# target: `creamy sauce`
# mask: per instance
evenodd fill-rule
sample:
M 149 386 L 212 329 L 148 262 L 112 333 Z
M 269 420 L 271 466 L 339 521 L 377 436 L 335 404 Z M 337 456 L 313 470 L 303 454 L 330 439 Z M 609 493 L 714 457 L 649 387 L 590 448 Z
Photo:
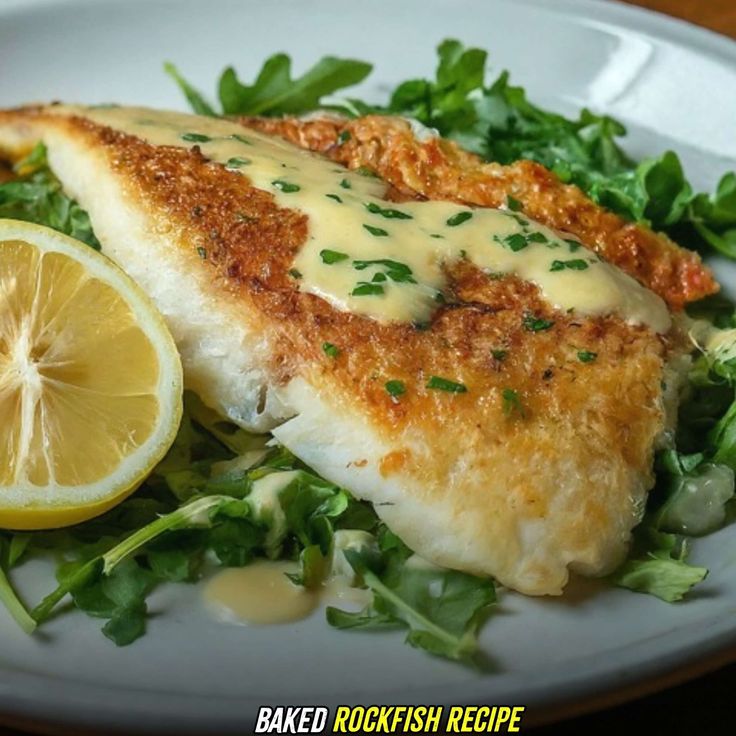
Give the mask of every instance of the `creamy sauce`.
M 703 346 L 704 350 L 708 353 L 710 353 L 719 360 L 725 362 L 732 360 L 736 357 L 736 329 L 720 329 L 713 327 Z
M 360 583 L 343 552 L 348 549 L 358 550 L 368 547 L 376 547 L 375 537 L 367 532 L 356 530 L 339 530 L 334 533 L 330 576 L 319 589 L 311 590 L 293 584 L 286 575 L 298 572 L 299 566 L 297 562 L 261 560 L 241 568 L 230 568 L 219 573 L 205 586 L 203 594 L 206 604 L 218 617 L 227 621 L 248 624 L 276 624 L 289 622 L 305 618 L 320 604 L 335 605 L 357 611 L 370 603 L 372 596 L 369 590 L 357 587 Z M 260 493 L 263 506 L 252 502 L 252 509 L 268 511 L 272 504 L 264 500 L 273 496 L 278 506 L 277 489 L 283 489 L 292 473 L 284 472 L 271 475 L 255 482 L 253 492 Z M 263 484 L 269 478 L 271 483 Z
M 684 315 L 679 315 L 679 323 L 686 329 L 691 340 L 696 347 L 713 358 L 723 362 L 727 362 L 736 358 L 736 329 L 732 328 L 722 329 L 717 327 L 707 320 L 703 319 L 691 319 Z
M 366 588 L 353 587 L 344 578 L 334 578 L 327 581 L 319 592 L 322 602 L 328 605 L 333 605 L 338 606 L 344 609 L 359 610 L 371 603 L 372 599 L 372 592 Z
M 321 604 L 338 606 L 352 610 L 358 610 L 369 604 L 372 598 L 371 591 L 353 586 L 351 580 L 340 575 L 331 577 L 318 589 L 312 590 L 293 584 L 286 575 L 298 572 L 298 564 L 293 562 L 260 560 L 241 568 L 230 568 L 218 573 L 204 586 L 203 595 L 206 605 L 218 618 L 227 622 L 251 625 L 270 625 L 287 623 L 306 618 Z
M 276 562 L 261 560 L 241 568 L 229 568 L 216 575 L 204 588 L 204 599 L 217 615 L 229 621 L 255 625 L 282 624 L 305 618 L 315 609 L 319 602 L 319 595 L 291 582 L 285 573 L 296 573 L 299 567 L 294 562 Z
M 73 112 L 156 145 L 199 148 L 204 156 L 248 177 L 255 187 L 271 192 L 280 206 L 303 211 L 309 218 L 308 239 L 294 260 L 292 272 L 300 289 L 321 296 L 337 308 L 384 321 L 424 323 L 446 298 L 445 266 L 464 257 L 491 275 L 512 273 L 537 285 L 547 301 L 561 310 L 575 310 L 587 315 L 617 314 L 630 323 L 644 324 L 661 333 L 670 329 L 670 317 L 663 300 L 616 267 L 601 260 L 593 251 L 516 212 L 493 209 L 475 209 L 442 201 L 393 204 L 384 200 L 386 185 L 380 179 L 347 170 L 334 163 L 277 138 L 257 133 L 225 120 L 138 108 L 58 108 L 59 113 Z

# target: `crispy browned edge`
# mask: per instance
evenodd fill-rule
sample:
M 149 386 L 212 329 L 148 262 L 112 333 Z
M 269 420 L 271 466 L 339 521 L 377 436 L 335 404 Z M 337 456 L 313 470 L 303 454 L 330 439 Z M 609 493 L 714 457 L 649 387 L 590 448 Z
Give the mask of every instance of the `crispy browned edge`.
M 351 168 L 368 167 L 393 185 L 400 196 L 450 200 L 474 206 L 503 207 L 509 195 L 521 203 L 525 214 L 553 228 L 573 234 L 607 260 L 621 268 L 660 296 L 675 310 L 717 291 L 719 287 L 712 274 L 696 253 L 679 247 L 665 235 L 652 232 L 649 228 L 631 223 L 595 204 L 576 186 L 563 184 L 557 176 L 541 165 L 530 161 L 519 161 L 507 166 L 482 161 L 450 141 L 435 137 L 419 141 L 407 122 L 397 117 L 367 116 L 353 120 L 325 118 L 309 120 L 266 118 L 239 118 L 244 125 L 272 134 L 279 135 L 300 146 L 323 154 Z

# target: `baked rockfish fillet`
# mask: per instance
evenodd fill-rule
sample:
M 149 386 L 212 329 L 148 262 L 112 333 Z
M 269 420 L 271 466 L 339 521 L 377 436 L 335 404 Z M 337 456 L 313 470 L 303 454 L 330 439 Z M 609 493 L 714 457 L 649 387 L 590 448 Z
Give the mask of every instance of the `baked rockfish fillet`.
M 51 166 L 66 190 L 87 210 L 102 248 L 150 294 L 166 318 L 182 354 L 187 385 L 221 413 L 249 430 L 268 431 L 326 478 L 373 502 L 379 515 L 413 550 L 436 564 L 486 575 L 527 594 L 559 594 L 572 570 L 589 576 L 607 573 L 622 559 L 653 480 L 653 451 L 672 424 L 677 366 L 688 349 L 669 312 L 718 288 L 697 257 L 644 228 L 624 223 L 534 164 L 484 165 L 445 141 L 416 139 L 405 121 L 369 118 L 346 125 L 335 121 L 238 122 L 137 108 L 48 106 L 0 112 L 0 153 L 14 160 L 43 140 Z M 333 161 L 252 128 L 259 127 L 330 154 Z M 381 177 L 341 166 L 368 165 Z

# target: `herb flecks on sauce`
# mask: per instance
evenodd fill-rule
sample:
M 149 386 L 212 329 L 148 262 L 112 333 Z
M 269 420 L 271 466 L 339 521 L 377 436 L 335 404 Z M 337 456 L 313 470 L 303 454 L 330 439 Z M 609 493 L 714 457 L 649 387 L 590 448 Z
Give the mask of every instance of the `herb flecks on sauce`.
M 571 259 L 569 260 L 554 260 L 550 267 L 550 271 L 560 271 L 565 269 L 576 270 L 586 270 L 590 265 L 583 259 Z
M 250 159 L 244 157 L 237 156 L 229 158 L 225 165 L 227 169 L 238 169 L 251 163 Z
M 275 137 L 244 129 L 234 121 L 135 108 L 59 108 L 59 113 L 72 112 L 157 145 L 186 148 L 196 142 L 203 156 L 247 177 L 254 187 L 271 193 L 278 206 L 298 210 L 308 218 L 309 237 L 292 262 L 290 272 L 298 282 L 299 290 L 318 295 L 338 308 L 385 322 L 396 321 L 425 326 L 442 303 L 438 296 L 447 290 L 446 266 L 462 257 L 489 274 L 514 274 L 537 285 L 544 299 L 559 310 L 574 310 L 593 315 L 616 312 L 629 322 L 646 324 L 663 333 L 670 327 L 670 316 L 662 300 L 614 267 L 596 258 L 593 252 L 520 214 L 517 200 L 508 196 L 505 209 L 461 208 L 455 203 L 442 201 L 393 203 L 386 201 L 387 184 L 375 176 L 348 170 Z M 322 257 L 326 250 L 348 256 L 337 261 Z M 577 252 L 575 259 L 560 257 L 563 252 Z
M 385 291 L 383 286 L 379 284 L 366 282 L 358 282 L 358 285 L 352 290 L 351 295 L 354 296 L 370 296 L 383 295 Z
M 363 228 L 368 232 L 375 237 L 385 237 L 389 236 L 389 232 L 382 228 L 369 225 L 364 223 Z
M 208 136 L 203 134 L 191 132 L 181 133 L 181 138 L 183 141 L 190 142 L 203 143 L 210 142 L 212 139 Z
M 384 208 L 373 202 L 368 202 L 363 204 L 368 211 L 368 212 L 379 215 L 387 219 L 413 219 L 411 215 L 400 210 L 389 208 Z
M 349 259 L 349 254 L 329 249 L 324 249 L 319 252 L 323 263 L 330 265 Z
M 272 185 L 282 192 L 289 194 L 299 192 L 301 189 L 300 185 L 294 183 L 279 179 L 272 181 Z
M 447 227 L 456 227 L 468 221 L 473 217 L 473 213 L 468 211 L 462 211 L 458 213 L 447 218 L 446 223 Z

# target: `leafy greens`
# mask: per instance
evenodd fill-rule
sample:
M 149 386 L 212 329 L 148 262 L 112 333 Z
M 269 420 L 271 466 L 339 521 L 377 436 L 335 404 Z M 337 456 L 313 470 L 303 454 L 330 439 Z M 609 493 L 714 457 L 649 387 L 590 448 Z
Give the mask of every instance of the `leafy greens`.
M 15 166 L 16 178 L 0 184 L 0 218 L 12 218 L 48 226 L 85 243 L 99 251 L 100 246 L 93 232 L 88 215 L 78 204 L 64 193 L 59 182 L 48 167 L 45 145 L 39 143 L 32 152 Z
M 429 577 L 406 563 L 411 553 L 381 523 L 370 506 L 353 498 L 348 492 L 320 478 L 285 449 L 220 420 L 192 395 L 188 395 L 186 412 L 175 445 L 138 493 L 101 517 L 65 530 L 14 535 L 6 531 L 0 538 L 0 599 L 28 633 L 55 615 L 68 596 L 76 608 L 104 622 L 102 633 L 118 645 L 128 645 L 145 633 L 149 596 L 161 582 L 196 582 L 211 566 L 246 566 L 256 557 L 294 560 L 300 564 L 294 582 L 312 588 L 321 587 L 339 567 L 334 558 L 343 553 L 358 574 L 352 582 L 371 588 L 382 623 L 410 627 L 409 642 L 434 653 L 469 662 L 477 654 L 477 629 L 495 595 L 491 580 L 439 569 Z M 57 586 L 29 612 L 25 611 L 2 572 L 50 550 L 62 556 L 56 572 Z M 370 544 L 375 553 L 375 570 L 363 569 L 358 552 L 340 550 L 339 533 L 354 535 L 356 530 L 370 540 L 395 539 L 392 545 Z M 327 621 L 341 629 L 340 616 L 350 617 L 354 614 L 330 610 Z M 440 599 L 433 598 L 434 579 L 442 586 Z

